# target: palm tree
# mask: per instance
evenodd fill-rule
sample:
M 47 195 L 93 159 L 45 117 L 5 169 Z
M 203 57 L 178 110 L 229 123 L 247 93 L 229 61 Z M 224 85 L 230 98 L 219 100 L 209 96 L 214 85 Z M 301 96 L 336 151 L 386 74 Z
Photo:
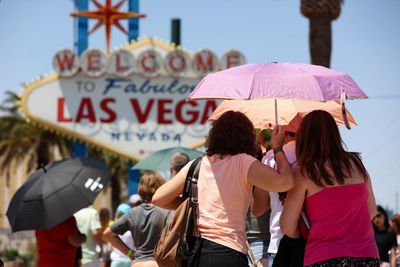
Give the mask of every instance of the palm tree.
M 10 175 L 15 173 L 17 167 L 24 162 L 26 165 L 25 167 L 28 172 L 57 159 L 70 157 L 70 141 L 45 130 L 25 121 L 19 112 L 19 104 L 20 98 L 15 92 L 7 91 L 6 94 L 7 96 L 0 106 L 0 111 L 4 112 L 5 116 L 0 117 L 0 171 L 6 175 L 8 184 Z
M 332 44 L 331 22 L 340 16 L 342 0 L 301 0 L 301 13 L 305 16 L 309 18 L 310 22 L 309 42 L 310 46 L 311 62 L 312 64 L 324 66 L 329 68 L 331 55 Z
M 5 174 L 8 185 L 11 175 L 16 173 L 16 167 L 23 164 L 28 173 L 56 159 L 66 159 L 71 157 L 71 148 L 72 141 L 66 138 L 27 122 L 22 117 L 19 111 L 20 96 L 13 92 L 7 90 L 5 99 L 0 105 L 0 111 L 4 112 L 6 116 L 0 116 L 0 173 Z M 95 156 L 104 159 L 109 167 L 112 169 L 113 176 L 111 181 L 112 203 L 114 209 L 120 203 L 121 193 L 121 185 L 127 184 L 128 160 L 111 153 L 89 145 L 88 150 L 89 156 Z

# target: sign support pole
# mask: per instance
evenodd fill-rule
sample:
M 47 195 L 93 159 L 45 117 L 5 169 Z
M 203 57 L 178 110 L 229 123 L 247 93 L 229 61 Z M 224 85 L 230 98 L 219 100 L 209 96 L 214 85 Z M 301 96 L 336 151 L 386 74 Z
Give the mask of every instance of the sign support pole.
M 74 49 L 77 54 L 80 55 L 88 48 L 88 18 L 84 17 L 75 17 L 74 20 Z M 87 151 L 85 143 L 78 141 L 74 141 L 72 145 L 72 157 L 83 157 L 87 156 Z M 88 0 L 74 0 L 74 7 L 75 11 L 81 11 L 88 10 Z
M 138 170 L 132 170 L 133 163 L 129 161 L 128 168 L 128 192 L 129 196 L 133 194 L 137 194 L 138 192 L 138 186 L 140 178 L 140 171 Z M 128 21 L 128 43 L 137 39 L 139 35 L 139 18 L 130 18 Z M 128 5 L 129 12 L 134 12 L 139 13 L 139 0 L 129 0 Z

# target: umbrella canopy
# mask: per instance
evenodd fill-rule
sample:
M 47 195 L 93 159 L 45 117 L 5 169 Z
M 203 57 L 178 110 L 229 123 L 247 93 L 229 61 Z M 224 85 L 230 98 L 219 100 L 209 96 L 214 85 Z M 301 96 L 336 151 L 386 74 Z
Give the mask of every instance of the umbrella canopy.
M 70 160 L 55 161 L 44 167 L 34 172 L 18 190 L 13 197 L 6 213 L 10 223 L 13 232 L 25 230 L 40 229 L 49 229 L 60 223 L 71 216 L 77 211 L 93 203 L 94 200 L 98 194 L 107 184 L 111 177 L 111 172 L 103 160 L 92 158 L 75 158 Z
M 203 156 L 203 153 L 197 150 L 181 147 L 171 147 L 173 148 L 168 148 L 157 151 L 149 155 L 141 160 L 131 168 L 133 169 L 148 170 L 164 171 L 169 170 L 170 166 L 170 162 L 172 155 L 178 152 L 182 152 L 188 155 L 191 160 L 198 157 Z
M 267 63 L 265 64 L 246 64 L 210 74 L 204 77 L 188 97 L 188 99 L 212 99 L 216 98 L 227 99 L 254 99 L 263 98 L 286 99 L 303 99 L 320 101 L 337 100 L 341 99 L 342 91 L 347 99 L 368 98 L 365 94 L 348 74 L 332 70 L 321 66 L 299 63 Z
M 345 124 L 342 115 L 342 105 L 335 101 L 322 102 L 301 100 L 285 99 L 276 100 L 279 106 L 278 121 L 278 125 L 289 125 L 297 129 L 303 117 L 311 111 L 321 109 L 329 112 L 334 118 L 337 124 L 341 125 Z M 275 124 L 275 120 L 274 99 L 256 99 L 254 100 L 224 100 L 209 117 L 209 120 L 216 120 L 224 113 L 230 110 L 242 112 L 252 121 L 255 127 L 260 129 L 269 128 Z M 347 110 L 347 117 L 350 124 L 357 125 L 352 115 Z

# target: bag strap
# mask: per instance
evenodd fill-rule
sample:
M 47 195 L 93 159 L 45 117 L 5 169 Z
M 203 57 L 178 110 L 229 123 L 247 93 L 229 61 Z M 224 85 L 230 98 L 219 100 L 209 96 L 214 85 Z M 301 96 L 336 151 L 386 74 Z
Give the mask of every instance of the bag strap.
M 250 245 L 248 241 L 246 239 L 246 243 L 248 248 L 248 254 L 250 259 L 251 265 L 252 266 L 257 266 L 257 263 L 254 255 Z
M 193 186 L 191 185 L 194 183 L 196 184 L 195 188 L 196 192 L 196 204 L 197 202 L 197 180 L 198 182 L 200 168 L 202 157 L 197 157 L 192 163 L 187 174 L 183 193 L 182 194 L 182 199 L 184 200 L 190 196 L 192 197 Z

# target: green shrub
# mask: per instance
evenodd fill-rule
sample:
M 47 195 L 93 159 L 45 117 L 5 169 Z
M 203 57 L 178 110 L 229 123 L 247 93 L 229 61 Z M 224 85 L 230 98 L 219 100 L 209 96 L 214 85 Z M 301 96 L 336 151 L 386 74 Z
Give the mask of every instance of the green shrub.
M 2 257 L 4 261 L 12 261 L 16 260 L 19 256 L 19 254 L 18 250 L 14 249 L 7 249 L 2 253 Z

